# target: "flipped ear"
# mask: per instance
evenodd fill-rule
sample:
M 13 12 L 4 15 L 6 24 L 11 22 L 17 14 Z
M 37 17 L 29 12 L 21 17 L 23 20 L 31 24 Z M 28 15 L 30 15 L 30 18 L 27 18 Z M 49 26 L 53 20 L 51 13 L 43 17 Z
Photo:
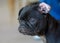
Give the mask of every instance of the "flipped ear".
M 51 9 L 50 5 L 47 4 L 43 2 L 39 4 L 40 10 L 39 11 L 43 13 L 49 13 L 50 9 Z

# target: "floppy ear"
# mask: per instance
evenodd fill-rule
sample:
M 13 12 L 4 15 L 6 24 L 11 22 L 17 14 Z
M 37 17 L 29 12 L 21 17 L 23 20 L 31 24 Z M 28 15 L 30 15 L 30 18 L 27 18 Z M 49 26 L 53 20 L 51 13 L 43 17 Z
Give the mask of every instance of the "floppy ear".
M 20 16 L 20 15 L 23 9 L 24 8 L 21 8 L 18 14 L 18 21 Z
M 18 16 L 20 16 L 20 14 L 23 9 L 22 7 L 19 12 Z

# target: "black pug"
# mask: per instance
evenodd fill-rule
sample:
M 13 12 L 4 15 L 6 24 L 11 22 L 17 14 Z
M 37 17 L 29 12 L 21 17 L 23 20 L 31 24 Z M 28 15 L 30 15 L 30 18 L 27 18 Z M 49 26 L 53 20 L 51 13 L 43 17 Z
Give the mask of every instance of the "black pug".
M 41 36 L 39 35 L 44 35 L 46 38 L 47 43 L 60 43 L 60 21 L 55 20 L 49 13 L 45 14 L 39 11 L 40 8 L 39 5 L 41 3 L 37 2 L 36 3 L 32 3 L 22 8 L 19 12 L 18 18 L 19 22 L 19 24 L 20 24 L 18 29 L 20 33 L 23 33 L 25 35 L 29 35 L 33 36 L 36 35 Z

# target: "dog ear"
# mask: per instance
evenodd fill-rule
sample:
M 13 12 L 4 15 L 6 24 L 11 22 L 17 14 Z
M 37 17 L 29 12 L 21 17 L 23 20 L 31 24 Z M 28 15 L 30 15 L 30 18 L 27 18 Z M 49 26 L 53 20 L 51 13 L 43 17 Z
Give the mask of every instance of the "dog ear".
M 23 9 L 22 7 L 19 12 L 18 16 L 20 16 L 20 14 Z
M 18 14 L 18 20 L 19 20 L 21 12 L 22 12 L 23 8 L 21 8 Z

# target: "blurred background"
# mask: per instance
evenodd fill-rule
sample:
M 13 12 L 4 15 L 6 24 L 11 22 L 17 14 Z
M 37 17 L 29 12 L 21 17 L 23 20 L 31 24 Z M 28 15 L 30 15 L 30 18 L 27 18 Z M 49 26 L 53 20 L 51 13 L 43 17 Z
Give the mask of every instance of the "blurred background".
M 39 0 L 0 0 L 0 43 L 43 43 L 43 41 L 42 40 L 38 41 L 34 40 L 31 36 L 23 35 L 22 34 L 18 32 L 18 28 L 19 24 L 17 18 L 18 20 L 18 13 L 21 8 L 26 5 L 32 2 L 35 2 Z

